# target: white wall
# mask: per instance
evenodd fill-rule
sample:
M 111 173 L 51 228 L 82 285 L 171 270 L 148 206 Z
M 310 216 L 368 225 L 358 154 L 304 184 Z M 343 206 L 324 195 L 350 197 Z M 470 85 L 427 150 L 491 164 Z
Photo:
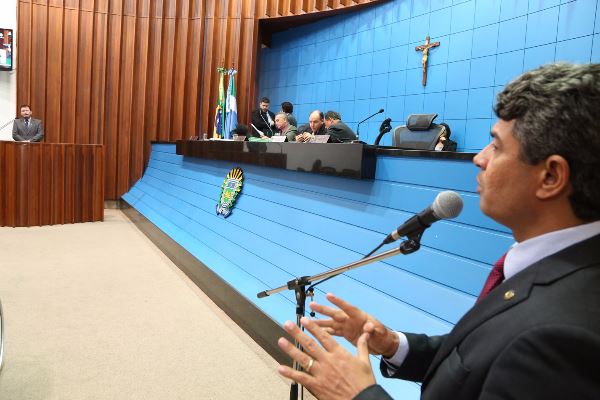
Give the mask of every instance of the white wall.
M 16 69 L 10 72 L 4 71 L 0 71 L 0 140 L 12 140 L 12 125 L 9 121 L 15 118 L 16 100 Z M 16 53 L 18 49 L 17 16 L 17 0 L 0 0 L 0 27 L 13 29 L 16 40 L 13 59 L 16 60 Z M 6 123 L 9 123 L 6 127 L 2 128 Z M 19 67 L 14 64 L 14 68 Z

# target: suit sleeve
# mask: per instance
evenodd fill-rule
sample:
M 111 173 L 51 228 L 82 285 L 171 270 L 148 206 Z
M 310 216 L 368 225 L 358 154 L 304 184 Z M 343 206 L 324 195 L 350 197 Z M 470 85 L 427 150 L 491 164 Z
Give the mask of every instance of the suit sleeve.
M 401 366 L 396 366 L 396 370 L 393 374 L 389 374 L 388 369 L 388 365 L 382 360 L 380 364 L 380 368 L 382 375 L 386 377 L 395 378 L 417 382 L 422 382 L 429 367 L 435 355 L 441 346 L 447 335 L 437 336 L 429 336 L 422 334 L 417 334 L 405 333 L 409 344 L 409 350 L 406 358 Z
M 353 400 L 393 400 L 391 396 L 379 385 L 371 385 L 365 389 L 356 396 L 355 396 Z
M 594 399 L 600 392 L 600 369 L 597 364 L 600 357 L 600 336 L 582 328 L 569 326 L 558 326 L 554 325 L 535 328 L 521 334 L 498 356 L 492 365 L 482 388 L 480 399 L 485 400 L 530 398 L 535 399 L 550 398 Z
M 37 124 L 36 135 L 30 140 L 33 142 L 38 142 L 42 140 L 44 136 L 44 132 L 43 127 L 41 119 Z
M 25 139 L 19 134 L 18 130 L 17 121 L 16 119 L 13 123 L 12 134 L 13 139 L 16 141 L 22 141 Z

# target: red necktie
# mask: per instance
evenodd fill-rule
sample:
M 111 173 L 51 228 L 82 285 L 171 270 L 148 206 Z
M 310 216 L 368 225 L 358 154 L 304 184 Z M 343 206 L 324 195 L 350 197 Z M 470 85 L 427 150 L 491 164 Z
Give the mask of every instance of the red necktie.
M 487 279 L 479 296 L 476 302 L 479 302 L 492 290 L 501 283 L 504 279 L 504 262 L 507 252 L 497 260 L 489 274 Z

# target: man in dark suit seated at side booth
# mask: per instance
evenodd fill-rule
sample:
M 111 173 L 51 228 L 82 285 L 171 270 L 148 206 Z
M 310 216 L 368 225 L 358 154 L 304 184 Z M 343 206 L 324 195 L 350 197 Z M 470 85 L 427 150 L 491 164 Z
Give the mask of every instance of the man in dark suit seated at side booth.
M 492 140 L 473 160 L 480 170 L 477 180 L 481 211 L 511 229 L 516 242 L 495 264 L 476 303 L 449 334 L 440 336 L 394 332 L 368 314 L 329 293 L 328 298 L 338 309 L 313 303 L 310 308 L 330 318 L 315 321 L 303 317 L 301 323 L 322 343 L 322 348 L 290 321 L 283 326 L 305 348 L 305 354 L 281 337 L 279 346 L 304 367 L 304 373 L 279 366 L 279 373 L 304 385 L 320 399 L 388 399 L 392 398 L 375 382 L 368 353 L 383 355 L 380 367 L 384 376 L 421 382 L 422 399 L 597 399 L 600 393 L 600 258 L 600 122 L 596 114 L 600 98 L 600 64 L 571 65 L 553 64 L 523 74 L 498 94 L 495 110 L 499 118 L 492 130 Z M 354 356 L 335 341 L 330 334 L 344 337 L 357 346 L 358 355 Z
M 20 107 L 21 118 L 15 120 L 13 124 L 12 134 L 14 141 L 29 142 L 39 142 L 43 140 L 44 132 L 41 120 L 32 118 L 31 107 L 25 104 Z
M 309 118 L 309 122 L 308 126 L 305 126 L 303 130 L 298 132 L 296 136 L 296 142 L 310 142 L 315 135 L 323 135 L 328 134 L 324 122 L 324 117 L 323 113 L 319 110 L 315 110 L 310 113 Z
M 348 142 L 357 139 L 356 135 L 345 123 L 341 121 L 341 116 L 338 112 L 334 111 L 328 111 L 325 115 L 324 119 L 324 123 L 327 129 L 327 132 L 330 136 L 330 141 L 335 142 Z

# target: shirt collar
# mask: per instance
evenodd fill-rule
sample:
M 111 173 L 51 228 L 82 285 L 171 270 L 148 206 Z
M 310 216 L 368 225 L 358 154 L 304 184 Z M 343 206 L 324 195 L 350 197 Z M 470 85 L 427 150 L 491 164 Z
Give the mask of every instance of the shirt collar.
M 550 255 L 558 252 L 570 246 L 600 234 L 600 221 L 593 222 L 548 233 L 529 239 L 519 243 L 515 243 L 507 253 L 504 264 L 504 270 L 505 280 L 510 278 L 534 263 Z

